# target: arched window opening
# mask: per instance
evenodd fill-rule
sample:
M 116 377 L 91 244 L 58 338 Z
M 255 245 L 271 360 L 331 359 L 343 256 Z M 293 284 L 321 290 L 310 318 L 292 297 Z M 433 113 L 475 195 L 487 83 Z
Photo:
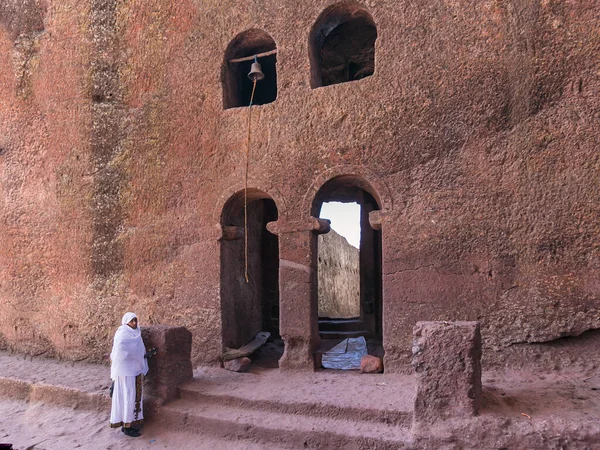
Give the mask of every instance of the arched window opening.
M 233 39 L 226 50 L 222 70 L 223 102 L 225 109 L 243 106 L 249 106 L 252 92 L 253 83 L 248 77 L 255 55 L 259 55 L 257 60 L 261 65 L 265 78 L 257 83 L 253 101 L 254 106 L 273 102 L 277 96 L 276 51 L 276 45 L 274 41 L 268 34 L 261 30 L 251 29 L 240 34 Z M 267 55 L 259 56 L 266 53 Z
M 223 209 L 221 220 L 223 235 L 221 242 L 221 274 L 220 278 L 222 329 L 222 338 L 224 349 L 237 349 L 251 342 L 259 332 L 265 331 L 270 333 L 272 338 L 270 344 L 263 347 L 262 364 L 277 368 L 277 362 L 283 353 L 283 344 L 279 338 L 279 260 L 278 237 L 266 230 L 266 223 L 278 220 L 278 212 L 275 202 L 265 193 L 255 190 L 248 190 L 248 283 L 245 278 L 244 195 L 243 190 L 230 198 Z M 258 363 L 253 356 L 253 364 Z
M 353 176 L 340 176 L 330 180 L 321 187 L 313 201 L 311 215 L 331 220 L 334 213 L 326 209 L 335 202 L 344 203 L 347 208 L 355 210 L 355 219 L 344 213 L 336 213 L 342 221 L 353 222 L 351 232 L 359 235 L 357 243 L 349 233 L 346 244 L 338 236 L 319 235 L 317 242 L 319 317 L 319 333 L 325 348 L 330 348 L 346 338 L 365 336 L 369 354 L 383 358 L 383 329 L 381 232 L 372 228 L 369 222 L 369 212 L 380 209 L 378 197 L 369 184 L 364 179 Z M 335 291 L 341 287 L 343 293 L 341 302 Z M 327 234 L 335 233 L 334 223 L 332 219 L 332 231 Z
M 360 5 L 353 2 L 343 2 L 329 7 L 318 18 L 311 31 L 309 41 L 309 55 L 311 63 L 311 87 L 313 88 L 357 80 L 373 75 L 375 68 L 375 42 L 377 38 L 377 28 L 370 14 Z

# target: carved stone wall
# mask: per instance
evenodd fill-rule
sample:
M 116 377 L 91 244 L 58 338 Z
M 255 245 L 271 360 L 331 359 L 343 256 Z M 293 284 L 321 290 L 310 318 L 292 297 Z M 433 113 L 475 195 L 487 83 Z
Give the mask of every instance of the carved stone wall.
M 188 0 L 62 0 L 58 2 L 9 0 L 0 4 L 0 343 L 29 354 L 58 354 L 63 357 L 101 359 L 125 310 L 135 310 L 143 325 L 184 326 L 193 333 L 193 363 L 216 363 L 222 351 L 221 251 L 215 227 L 220 224 L 223 194 L 243 189 L 249 122 L 251 127 L 248 187 L 272 194 L 281 221 L 290 225 L 308 220 L 312 196 L 330 173 L 356 180 L 356 186 L 385 187 L 387 202 L 381 220 L 382 324 L 386 372 L 408 367 L 412 327 L 418 321 L 479 321 L 485 349 L 505 349 L 516 343 L 546 342 L 600 328 L 600 188 L 600 34 L 600 3 L 596 1 L 509 0 L 400 2 L 389 0 L 339 3 L 315 31 L 327 33 L 338 15 L 367 17 L 376 28 L 373 74 L 359 80 L 311 88 L 311 34 L 317 20 L 335 1 L 227 0 L 206 3 Z M 277 99 L 254 108 L 250 122 L 247 107 L 223 108 L 225 52 L 236 37 L 251 29 L 263 30 L 276 43 Z M 301 237 L 278 236 L 281 325 L 299 328 L 286 334 L 300 340 L 313 317 L 311 303 L 294 303 L 300 294 L 311 297 L 317 268 L 310 248 L 313 236 L 303 229 Z M 310 358 L 310 347 L 296 344 L 288 354 Z M 379 201 L 384 193 L 371 189 L 372 196 Z

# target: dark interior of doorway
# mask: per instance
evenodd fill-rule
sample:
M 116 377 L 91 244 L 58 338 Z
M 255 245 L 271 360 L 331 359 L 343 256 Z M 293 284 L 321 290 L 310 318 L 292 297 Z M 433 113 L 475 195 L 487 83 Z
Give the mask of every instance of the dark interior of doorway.
M 248 283 L 245 279 L 244 197 L 242 192 L 231 198 L 224 208 L 222 218 L 222 225 L 226 231 L 221 242 L 221 296 L 223 340 L 224 348 L 237 349 L 252 341 L 258 332 L 265 331 L 271 333 L 271 340 L 268 344 L 273 350 L 261 356 L 263 360 L 267 359 L 268 364 L 276 364 L 284 351 L 276 352 L 278 346 L 273 344 L 280 340 L 279 329 L 279 260 L 278 237 L 266 230 L 266 223 L 277 220 L 278 215 L 275 202 L 260 191 L 248 191 Z

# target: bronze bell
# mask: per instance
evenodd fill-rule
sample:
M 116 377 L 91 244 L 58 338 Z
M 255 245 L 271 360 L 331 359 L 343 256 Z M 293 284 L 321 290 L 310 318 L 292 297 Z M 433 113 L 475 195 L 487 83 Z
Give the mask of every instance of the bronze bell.
M 248 78 L 252 81 L 258 81 L 262 80 L 266 77 L 265 76 L 261 69 L 261 65 L 256 60 L 252 63 L 250 72 L 248 74 Z

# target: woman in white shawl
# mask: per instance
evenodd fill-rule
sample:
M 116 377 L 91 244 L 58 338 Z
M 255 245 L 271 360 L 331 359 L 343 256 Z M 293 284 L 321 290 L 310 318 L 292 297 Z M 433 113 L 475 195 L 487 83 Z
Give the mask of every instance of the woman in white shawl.
M 125 434 L 132 437 L 140 436 L 139 430 L 133 426 L 143 423 L 142 396 L 142 389 L 143 377 L 148 371 L 148 365 L 145 357 L 146 351 L 138 324 L 137 316 L 131 312 L 127 312 L 122 319 L 122 324 L 115 333 L 111 357 L 111 378 L 114 383 L 110 422 L 112 428 L 120 427 Z

